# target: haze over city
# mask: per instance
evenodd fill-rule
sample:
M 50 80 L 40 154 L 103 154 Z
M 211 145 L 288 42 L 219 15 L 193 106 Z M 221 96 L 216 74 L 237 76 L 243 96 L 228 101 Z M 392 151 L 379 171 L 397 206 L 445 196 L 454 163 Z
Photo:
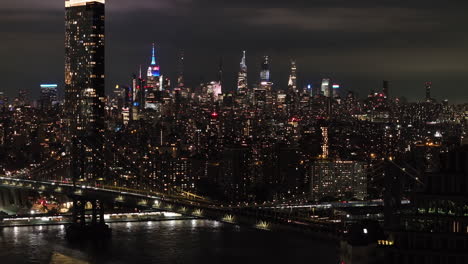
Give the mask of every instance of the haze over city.
M 433 1 L 308 0 L 227 2 L 202 0 L 66 0 L 42 1 L 22 0 L 3 4 L 0 10 L 0 68 L 3 83 L 0 94 L 0 263 L 144 263 L 173 264 L 223 263 L 414 264 L 468 264 L 468 91 L 466 84 L 468 40 L 466 36 L 468 4 Z
M 347 89 L 355 91 L 360 97 L 365 97 L 371 89 L 379 89 L 382 78 L 392 82 L 394 96 L 404 96 L 415 102 L 424 97 L 424 82 L 432 80 L 434 97 L 440 100 L 447 98 L 451 103 L 460 103 L 462 99 L 468 97 L 468 87 L 464 80 L 468 66 L 468 39 L 464 33 L 467 25 L 466 11 L 468 4 L 462 1 L 373 1 L 361 0 L 349 2 L 344 0 L 322 1 L 213 1 L 201 0 L 161 1 L 141 0 L 131 1 L 115 0 L 107 2 L 106 47 L 106 90 L 110 91 L 116 84 L 127 84 L 131 73 L 137 73 L 139 65 L 149 64 L 147 56 L 152 42 L 156 42 L 162 70 L 167 75 L 175 78 L 178 49 L 184 49 L 186 54 L 186 81 L 195 86 L 203 76 L 205 81 L 216 77 L 219 57 L 224 59 L 225 90 L 235 89 L 239 53 L 246 49 L 250 76 L 257 76 L 263 54 L 272 58 L 272 78 L 277 85 L 287 85 L 289 58 L 296 58 L 298 66 L 298 80 L 300 85 L 317 82 L 323 77 L 332 77 L 337 80 Z M 64 30 L 63 23 L 63 1 L 53 0 L 38 1 L 32 0 L 5 1 L 0 8 L 0 34 L 2 38 L 0 49 L 3 84 L 1 90 L 12 96 L 20 89 L 26 89 L 37 98 L 39 92 L 37 84 L 47 82 L 62 83 Z

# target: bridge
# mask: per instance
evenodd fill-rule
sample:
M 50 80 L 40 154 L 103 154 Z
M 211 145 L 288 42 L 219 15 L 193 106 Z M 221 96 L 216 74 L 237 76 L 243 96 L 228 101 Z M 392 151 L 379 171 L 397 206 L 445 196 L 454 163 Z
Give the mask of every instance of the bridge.
M 114 175 L 90 180 L 73 178 L 67 175 L 63 169 L 72 167 L 72 155 L 67 152 L 57 151 L 50 159 L 31 168 L 0 176 L 0 186 L 9 188 L 30 190 L 42 193 L 60 194 L 69 197 L 73 202 L 73 222 L 82 226 L 87 224 L 85 217 L 85 204 L 92 203 L 92 218 L 91 223 L 104 225 L 104 208 L 112 208 L 116 205 L 145 210 L 149 209 L 174 212 L 187 216 L 205 218 L 235 224 L 270 230 L 287 230 L 294 229 L 303 232 L 309 232 L 321 237 L 336 239 L 342 236 L 345 229 L 344 223 L 326 217 L 320 218 L 312 218 L 308 215 L 301 215 L 301 211 L 327 208 L 379 206 L 383 206 L 383 201 L 350 203 L 332 203 L 309 205 L 281 204 L 246 204 L 228 205 L 185 191 L 166 193 L 156 191 L 151 184 L 145 184 L 146 179 L 140 175 L 133 177 L 131 182 L 114 171 Z M 407 172 L 394 164 L 393 168 Z M 138 171 L 130 169 L 126 171 Z M 129 167 L 133 165 L 126 163 Z
M 305 219 L 299 216 L 291 215 L 290 211 L 278 211 L 279 207 L 243 205 L 234 206 L 222 204 L 197 195 L 184 192 L 178 195 L 170 194 L 164 194 L 147 190 L 131 189 L 127 187 L 123 187 L 104 185 L 75 184 L 53 180 L 36 180 L 31 178 L 28 172 L 15 175 L 6 175 L 0 176 L 0 186 L 10 188 L 30 190 L 42 193 L 51 193 L 64 195 L 76 201 L 98 201 L 102 204 L 115 204 L 133 208 L 146 209 L 175 212 L 182 215 L 203 218 L 265 230 L 293 230 L 310 233 L 321 238 L 337 239 L 341 236 L 341 229 L 335 224 L 324 221 L 319 221 L 312 219 Z M 84 209 L 75 213 L 84 215 Z M 96 221 L 100 221 L 98 216 Z
M 83 178 L 81 173 L 67 173 L 67 171 L 73 171 L 75 167 L 84 166 L 75 162 L 77 155 L 73 153 L 73 148 L 64 148 L 51 152 L 51 157 L 42 163 L 23 170 L 12 172 L 0 176 L 0 186 L 8 188 L 36 191 L 40 193 L 61 194 L 73 200 L 73 222 L 82 226 L 87 224 L 85 217 L 85 204 L 92 203 L 92 224 L 104 224 L 104 209 L 108 210 L 117 205 L 122 207 L 175 212 L 187 216 L 197 217 L 268 230 L 297 230 L 301 232 L 308 232 L 320 237 L 335 239 L 341 237 L 344 228 L 342 224 L 324 219 L 311 218 L 307 215 L 301 215 L 299 211 L 291 207 L 286 207 L 275 204 L 245 204 L 229 205 L 182 190 L 173 190 L 167 193 L 156 191 L 152 184 L 148 184 L 147 180 L 131 162 L 117 150 L 110 140 L 103 138 L 97 143 L 103 146 L 103 151 L 96 154 L 98 158 L 103 160 L 107 170 L 106 175 L 90 179 Z M 110 169 L 118 166 L 123 166 L 126 175 L 122 175 L 119 171 Z M 108 156 L 112 156 L 114 160 L 108 160 Z

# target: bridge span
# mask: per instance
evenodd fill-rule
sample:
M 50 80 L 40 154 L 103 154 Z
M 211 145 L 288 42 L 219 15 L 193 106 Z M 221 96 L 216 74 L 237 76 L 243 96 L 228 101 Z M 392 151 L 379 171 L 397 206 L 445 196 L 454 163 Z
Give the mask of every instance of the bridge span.
M 198 217 L 265 230 L 292 230 L 310 234 L 318 237 L 336 240 L 342 236 L 342 228 L 337 224 L 292 216 L 287 213 L 283 213 L 268 209 L 260 206 L 256 207 L 248 206 L 228 206 L 194 195 L 169 195 L 143 190 L 138 190 L 107 185 L 95 186 L 80 184 L 76 184 L 54 181 L 43 181 L 5 176 L 0 176 L 0 186 L 11 188 L 25 189 L 40 192 L 51 193 L 65 195 L 73 199 L 99 200 L 107 204 L 113 204 L 145 210 L 150 209 L 173 212 L 188 216 Z

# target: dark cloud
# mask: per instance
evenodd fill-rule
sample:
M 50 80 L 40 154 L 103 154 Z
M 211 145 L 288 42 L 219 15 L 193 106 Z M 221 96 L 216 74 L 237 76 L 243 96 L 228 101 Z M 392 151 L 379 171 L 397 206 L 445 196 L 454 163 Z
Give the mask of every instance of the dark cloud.
M 137 71 L 139 64 L 148 65 L 151 42 L 156 42 L 162 70 L 166 75 L 175 76 L 177 49 L 185 48 L 187 78 L 193 83 L 198 81 L 202 76 L 206 79 L 214 78 L 220 55 L 224 57 L 227 88 L 233 88 L 241 50 L 248 50 L 249 78 L 251 82 L 256 82 L 261 55 L 269 54 L 272 58 L 272 75 L 279 87 L 287 82 L 287 63 L 290 57 L 297 58 L 301 83 L 315 82 L 323 76 L 329 76 L 363 95 L 371 89 L 378 89 L 382 79 L 392 79 L 392 95 L 402 94 L 414 99 L 423 97 L 423 83 L 427 80 L 433 80 L 435 95 L 461 101 L 468 96 L 468 88 L 464 80 L 468 70 L 468 39 L 466 35 L 468 3 L 457 1 L 414 0 L 410 1 L 384 0 L 301 0 L 239 0 L 235 1 L 203 0 L 108 0 L 106 33 L 108 89 L 117 83 L 127 83 L 132 73 Z M 20 0 L 4 2 L 0 8 L 0 69 L 2 73 L 3 89 L 10 95 L 16 94 L 16 89 L 27 88 L 36 94 L 40 82 L 62 82 L 63 68 L 64 1 L 54 0 Z

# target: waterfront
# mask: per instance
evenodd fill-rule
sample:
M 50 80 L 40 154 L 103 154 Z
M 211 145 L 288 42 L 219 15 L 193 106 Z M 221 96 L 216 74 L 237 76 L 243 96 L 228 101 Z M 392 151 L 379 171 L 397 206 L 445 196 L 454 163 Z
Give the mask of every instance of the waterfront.
M 105 243 L 82 243 L 74 245 L 68 243 L 64 238 L 64 226 L 56 226 L 6 227 L 0 230 L 0 257 L 2 264 L 19 263 L 51 263 L 57 254 L 71 261 L 69 263 L 196 263 L 302 263 L 333 264 L 338 263 L 338 250 L 335 244 L 330 242 L 313 240 L 312 238 L 295 233 L 281 233 L 258 230 L 206 220 L 173 220 L 169 221 L 151 222 L 112 223 L 113 235 L 111 240 Z

